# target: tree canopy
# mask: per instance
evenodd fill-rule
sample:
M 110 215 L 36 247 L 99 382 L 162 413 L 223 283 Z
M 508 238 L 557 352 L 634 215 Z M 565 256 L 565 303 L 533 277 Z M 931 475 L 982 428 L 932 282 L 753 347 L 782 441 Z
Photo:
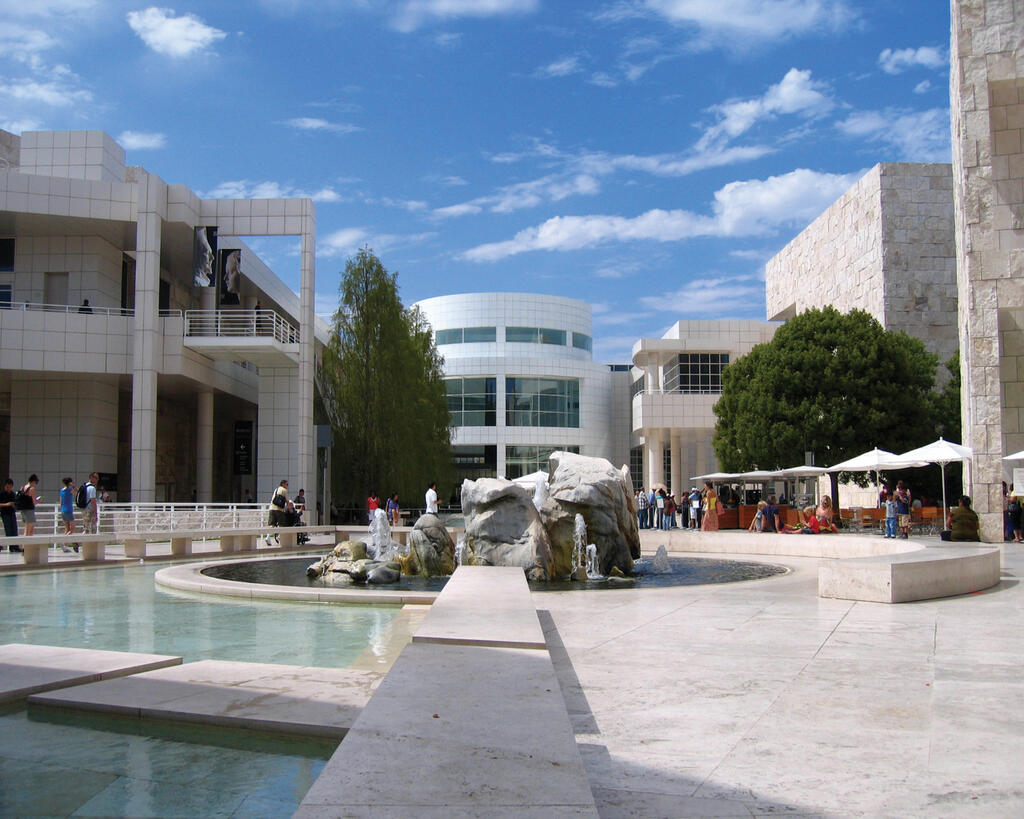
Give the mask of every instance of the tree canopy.
M 330 341 L 324 355 L 323 376 L 334 429 L 333 492 L 339 503 L 361 505 L 372 490 L 383 498 L 397 491 L 401 505 L 420 506 L 429 481 L 438 480 L 444 489 L 451 471 L 450 424 L 442 366 L 429 325 L 418 310 L 404 308 L 399 298 L 396 274 L 389 273 L 370 249 L 365 247 L 347 262 L 339 291 L 339 306 L 334 315 Z
M 718 420 L 712 446 L 726 471 L 783 468 L 804 463 L 804 452 L 814 452 L 816 464 L 829 466 L 877 446 L 897 453 L 921 445 L 935 437 L 938 395 L 933 391 L 937 358 L 928 352 L 921 341 L 900 332 L 885 331 L 874 317 L 858 309 L 844 315 L 831 306 L 802 313 L 779 328 L 772 341 L 759 345 L 723 370 L 723 394 L 713 409 Z

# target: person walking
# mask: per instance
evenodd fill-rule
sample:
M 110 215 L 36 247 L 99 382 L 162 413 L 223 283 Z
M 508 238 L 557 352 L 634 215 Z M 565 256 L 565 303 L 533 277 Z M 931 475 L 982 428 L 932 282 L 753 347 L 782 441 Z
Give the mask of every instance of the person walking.
M 83 531 L 90 534 L 95 534 L 98 529 L 98 506 L 99 500 L 97 488 L 98 480 L 98 473 L 94 472 L 90 474 L 85 486 L 86 492 L 86 505 L 83 509 Z
M 60 497 L 60 517 L 62 522 L 65 535 L 74 535 L 76 527 L 74 513 L 74 508 L 75 486 L 71 477 L 66 477 L 62 479 L 63 486 L 59 493 Z M 74 551 L 79 553 L 79 544 L 75 543 L 73 546 Z M 67 545 L 62 544 L 62 550 L 65 552 L 70 551 Z
M 283 479 L 272 495 L 270 503 L 270 509 L 268 517 L 268 525 L 277 528 L 286 525 L 286 517 L 289 504 L 288 493 L 288 487 L 289 483 L 287 479 Z M 268 534 L 265 539 L 266 545 L 271 546 L 271 536 Z M 279 535 L 275 534 L 274 537 L 278 544 L 280 543 Z
M 425 494 L 425 510 L 427 514 L 438 515 L 437 481 L 431 481 Z
M 32 474 L 19 493 L 21 497 L 20 506 L 16 498 L 16 505 L 21 512 L 22 520 L 25 527 L 25 536 L 33 536 L 36 521 L 35 506 L 40 501 L 42 496 L 37 494 L 37 488 L 39 480 L 37 474 Z
M 14 482 L 12 478 L 7 478 L 0 493 L 0 518 L 3 522 L 5 537 L 17 537 L 18 531 L 17 516 L 15 506 L 16 494 L 14 490 Z M 8 550 L 13 553 L 22 551 L 21 546 L 11 545 Z

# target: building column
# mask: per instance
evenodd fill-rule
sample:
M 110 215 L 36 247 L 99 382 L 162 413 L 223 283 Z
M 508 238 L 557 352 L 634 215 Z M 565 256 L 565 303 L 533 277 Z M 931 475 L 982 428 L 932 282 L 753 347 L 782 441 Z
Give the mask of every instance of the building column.
M 315 291 L 315 215 L 311 200 L 303 199 L 301 250 L 300 312 L 300 354 L 298 372 L 298 406 L 297 474 L 298 484 L 294 491 L 302 488 L 306 489 L 307 508 L 315 510 L 317 484 L 316 455 L 313 424 L 314 384 L 315 370 L 315 320 L 314 313 Z
M 159 178 L 149 174 L 143 174 L 138 186 L 139 195 L 137 220 L 132 389 L 131 449 L 131 501 L 152 503 L 155 499 L 157 396 L 158 381 L 156 363 L 159 326 L 158 319 L 162 220 L 166 207 L 166 185 Z
M 197 501 L 201 503 L 209 503 L 213 501 L 213 451 L 214 429 L 214 393 L 208 389 L 198 392 L 197 399 L 197 447 L 196 462 L 197 472 L 196 477 Z
M 670 490 L 677 495 L 682 491 L 684 477 L 682 473 L 682 454 L 680 442 L 680 433 L 674 430 L 670 432 L 670 449 L 671 453 L 670 466 L 671 473 L 670 480 Z
M 646 487 L 648 492 L 655 484 L 665 484 L 663 449 L 664 451 L 664 439 L 662 430 L 644 430 L 644 453 L 646 477 Z

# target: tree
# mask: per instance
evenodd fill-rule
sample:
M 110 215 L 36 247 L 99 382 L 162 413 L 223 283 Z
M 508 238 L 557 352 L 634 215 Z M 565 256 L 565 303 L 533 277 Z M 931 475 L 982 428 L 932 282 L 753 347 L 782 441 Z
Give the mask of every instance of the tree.
M 347 262 L 339 292 L 340 297 L 323 363 L 324 400 L 331 405 L 334 430 L 334 494 L 341 502 L 360 506 L 371 490 L 384 497 L 398 491 L 400 502 L 416 507 L 431 479 L 447 484 L 451 469 L 450 424 L 442 366 L 430 327 L 417 309 L 405 310 L 398 295 L 397 275 L 388 272 L 368 247 Z
M 718 418 L 712 446 L 726 471 L 787 467 L 804 463 L 804 452 L 814 452 L 816 463 L 828 466 L 877 446 L 897 453 L 923 444 L 934 436 L 936 405 L 933 390 L 937 357 L 927 352 L 922 342 L 901 332 L 888 332 L 867 312 L 856 310 L 844 315 L 831 306 L 802 313 L 779 328 L 772 341 L 758 346 L 723 370 L 723 393 L 713 410 Z M 838 475 L 832 474 L 832 494 L 837 501 Z

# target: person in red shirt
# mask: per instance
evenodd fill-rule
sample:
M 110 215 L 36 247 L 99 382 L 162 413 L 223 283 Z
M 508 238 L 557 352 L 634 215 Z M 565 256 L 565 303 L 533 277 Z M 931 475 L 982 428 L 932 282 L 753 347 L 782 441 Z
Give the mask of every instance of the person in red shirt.
M 368 520 L 371 524 L 373 521 L 375 510 L 378 509 L 380 504 L 378 496 L 376 492 L 372 491 L 369 496 L 367 502 Z

